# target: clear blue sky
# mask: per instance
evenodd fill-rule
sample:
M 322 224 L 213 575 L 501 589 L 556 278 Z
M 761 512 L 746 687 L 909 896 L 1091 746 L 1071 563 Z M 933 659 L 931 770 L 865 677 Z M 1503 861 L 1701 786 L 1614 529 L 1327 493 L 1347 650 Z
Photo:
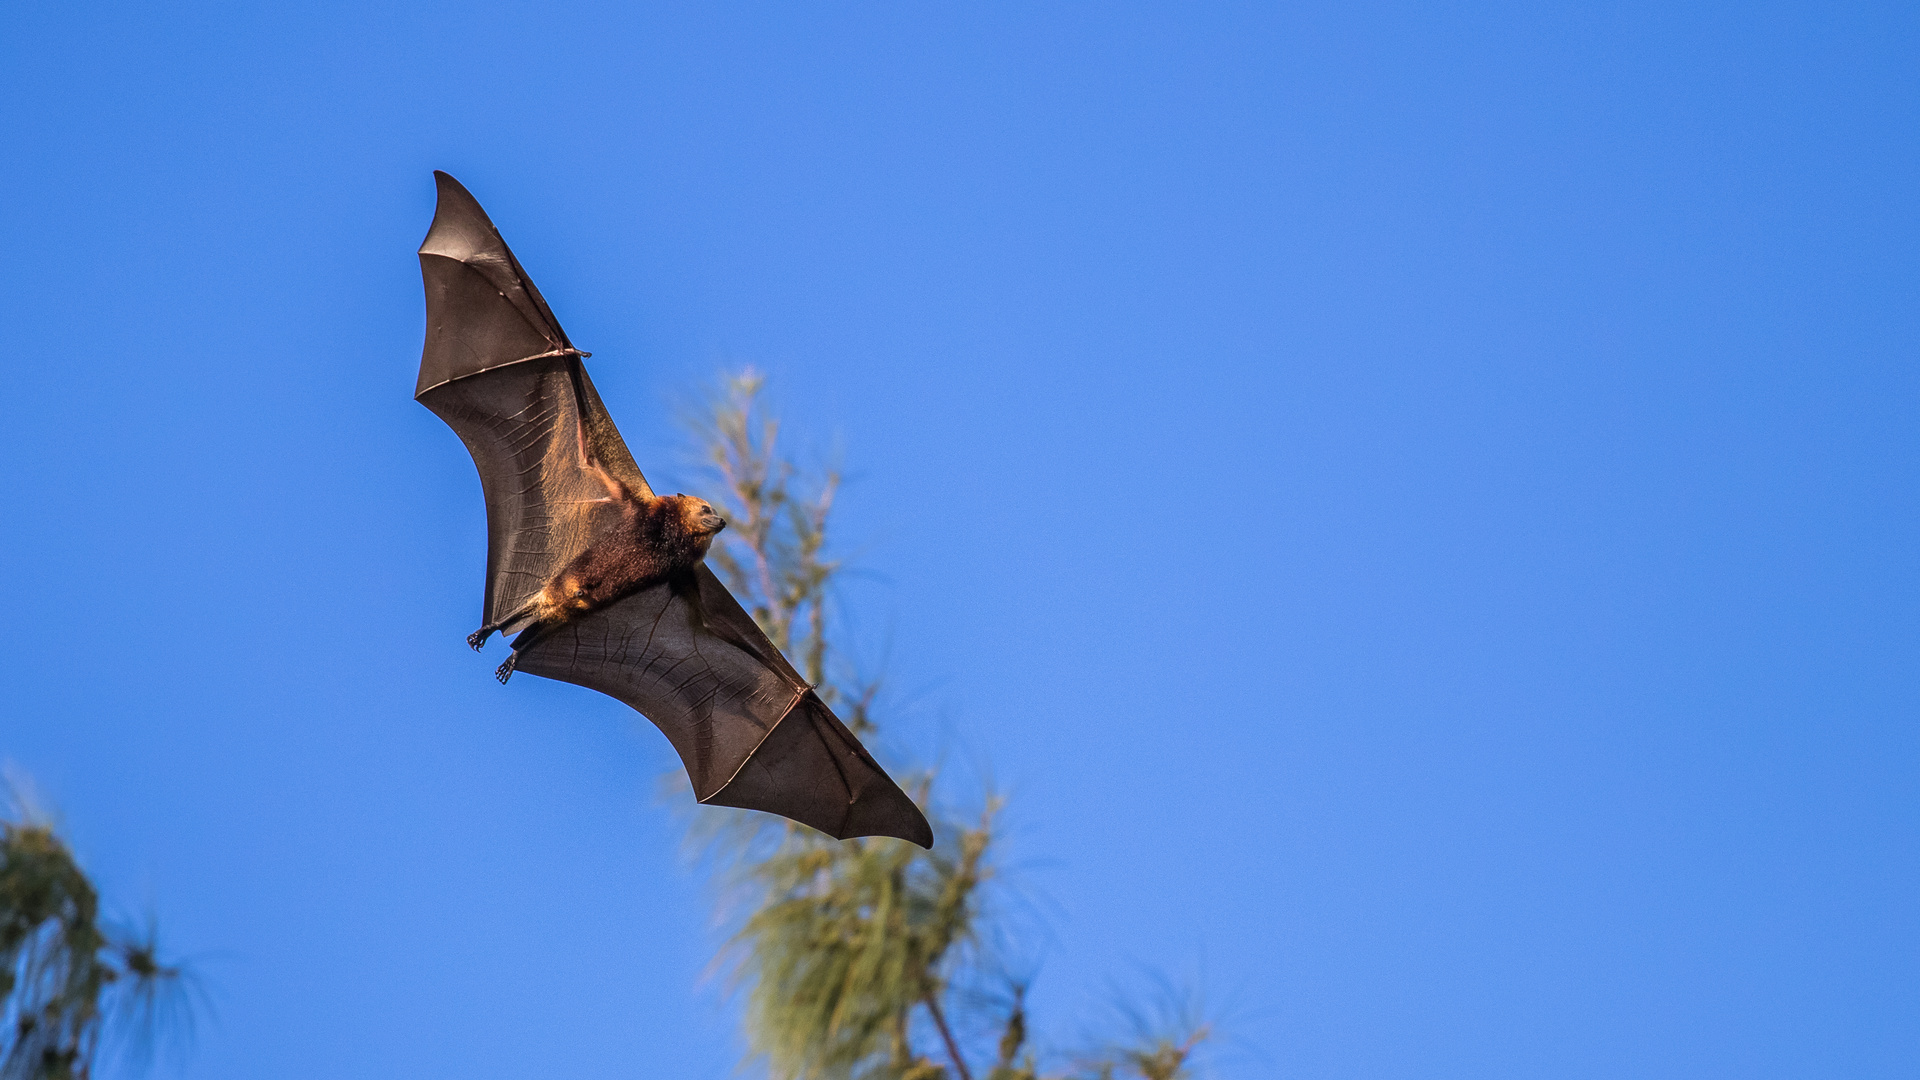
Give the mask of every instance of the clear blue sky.
M 1919 1070 L 1916 540 L 1920 10 L 1909 4 L 208 4 L 13 3 L 0 38 L 5 416 L 0 553 L 11 609 L 0 752 L 38 779 L 113 899 L 154 909 L 220 993 L 195 1077 L 729 1077 L 739 1051 L 720 995 L 696 989 L 716 939 L 654 779 L 674 763 L 665 740 L 616 701 L 527 677 L 502 690 L 461 640 L 477 621 L 484 541 L 478 483 L 455 438 L 410 398 L 424 319 L 415 257 L 443 167 L 482 199 L 580 346 L 644 468 L 673 488 L 689 476 L 669 406 L 724 365 L 766 369 L 794 434 L 850 466 L 841 535 L 868 575 L 847 593 L 863 661 L 892 675 L 891 752 L 939 752 L 1012 793 L 1010 861 L 1050 930 L 1031 958 L 1042 1030 L 1087 1030 L 1110 980 L 1157 967 L 1235 1004 L 1241 1045 L 1219 1076 L 1322 1078 L 1912 1077 Z

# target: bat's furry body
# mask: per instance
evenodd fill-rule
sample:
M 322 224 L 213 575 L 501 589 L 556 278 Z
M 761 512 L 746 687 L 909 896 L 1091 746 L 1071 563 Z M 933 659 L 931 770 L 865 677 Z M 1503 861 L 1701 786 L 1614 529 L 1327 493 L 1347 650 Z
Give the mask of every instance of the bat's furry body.
M 706 501 L 682 494 L 658 498 L 636 494 L 603 473 L 602 477 L 611 492 L 606 501 L 619 509 L 619 523 L 564 565 L 528 603 L 499 622 L 486 624 L 467 637 L 468 644 L 478 652 L 495 630 L 519 631 L 511 654 L 496 671 L 496 678 L 507 683 L 523 651 L 570 621 L 610 605 L 642 589 L 685 576 L 704 559 L 713 539 L 727 524 Z
M 604 607 L 642 588 L 686 572 L 703 560 L 713 539 L 726 525 L 710 505 L 690 496 L 677 495 L 660 498 L 629 497 L 620 501 L 621 519 L 619 527 L 574 558 L 540 594 L 540 619 L 562 619 Z
M 713 537 L 726 525 L 709 504 L 687 495 L 656 496 L 636 466 L 564 331 L 472 195 L 445 173 L 436 173 L 440 204 L 420 254 L 427 296 L 427 338 L 415 397 L 453 427 L 475 460 L 486 501 L 489 539 L 484 625 L 468 639 L 476 649 L 494 632 L 516 633 L 512 654 L 497 673 L 503 682 L 516 669 L 601 690 L 641 711 L 667 735 L 685 765 L 700 802 L 775 812 L 840 838 L 886 834 L 931 847 L 932 831 L 918 807 L 892 781 L 703 563 Z

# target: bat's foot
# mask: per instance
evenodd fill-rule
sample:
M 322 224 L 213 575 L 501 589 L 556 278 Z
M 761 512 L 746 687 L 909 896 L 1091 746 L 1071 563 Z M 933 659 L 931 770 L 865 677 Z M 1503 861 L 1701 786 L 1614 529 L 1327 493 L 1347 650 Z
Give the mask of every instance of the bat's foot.
M 468 645 L 475 651 L 480 651 L 493 632 L 492 628 L 483 627 L 469 635 L 466 640 Z
M 503 685 L 508 682 L 515 669 L 517 656 L 511 653 L 508 658 L 496 669 L 495 676 Z

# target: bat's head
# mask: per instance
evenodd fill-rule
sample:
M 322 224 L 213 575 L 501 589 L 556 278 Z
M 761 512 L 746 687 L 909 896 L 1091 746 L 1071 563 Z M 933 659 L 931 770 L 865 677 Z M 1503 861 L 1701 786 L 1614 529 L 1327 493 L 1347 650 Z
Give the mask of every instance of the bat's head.
M 725 528 L 727 523 L 706 500 L 683 494 L 677 494 L 672 497 L 683 528 L 693 536 L 710 538 Z

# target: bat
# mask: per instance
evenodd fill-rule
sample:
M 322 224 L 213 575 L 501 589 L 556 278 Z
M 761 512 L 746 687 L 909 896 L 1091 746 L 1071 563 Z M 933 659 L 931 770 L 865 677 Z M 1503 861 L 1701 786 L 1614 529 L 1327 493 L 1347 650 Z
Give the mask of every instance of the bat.
M 776 813 L 840 839 L 889 835 L 931 848 L 933 834 L 925 817 L 775 646 L 702 560 L 724 521 L 709 503 L 689 495 L 656 496 L 634 461 L 585 370 L 583 359 L 478 202 L 450 175 L 437 171 L 438 207 L 419 254 L 426 297 L 426 336 L 415 397 L 456 432 L 478 468 L 487 513 L 488 543 L 483 624 L 468 640 L 477 651 L 493 632 L 517 635 L 496 675 L 504 684 L 516 670 L 592 688 L 629 704 L 665 733 L 684 765 L 699 803 Z

